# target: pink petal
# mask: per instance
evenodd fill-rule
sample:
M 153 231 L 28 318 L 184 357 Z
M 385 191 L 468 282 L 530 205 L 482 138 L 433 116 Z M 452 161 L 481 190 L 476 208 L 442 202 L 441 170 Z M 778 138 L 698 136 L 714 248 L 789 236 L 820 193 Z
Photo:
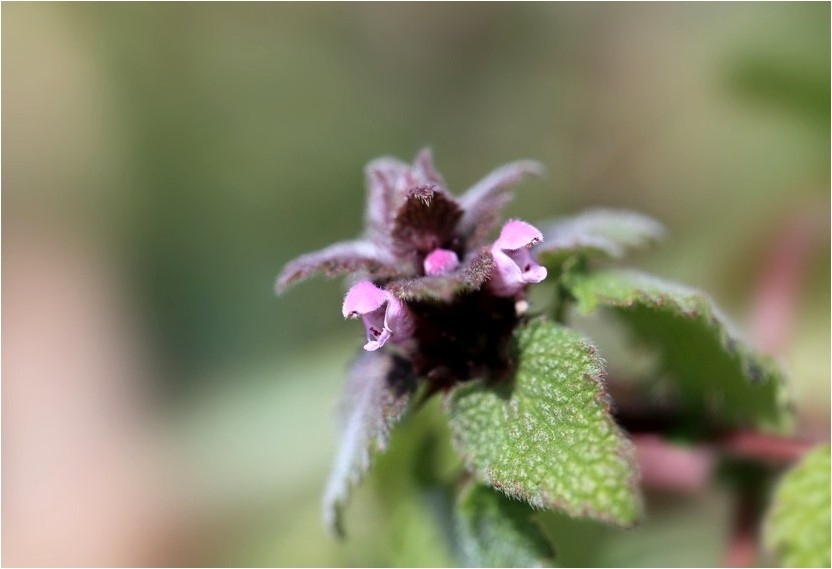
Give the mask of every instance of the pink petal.
M 426 275 L 435 276 L 448 274 L 457 269 L 460 263 L 458 256 L 453 251 L 442 249 L 434 249 L 424 260 L 423 264 Z
M 495 241 L 494 245 L 499 248 L 505 250 L 515 250 L 530 246 L 542 241 L 542 235 L 540 231 L 530 224 L 519 220 L 510 220 L 502 228 L 499 238 Z
M 533 257 L 529 248 L 542 239 L 541 233 L 534 226 L 519 220 L 511 220 L 505 224 L 498 239 L 491 245 L 491 252 L 495 265 L 492 277 L 488 284 L 490 290 L 498 296 L 508 297 L 518 293 L 528 284 L 541 282 L 547 275 L 547 269 L 539 265 Z
M 521 290 L 525 284 L 522 278 L 522 272 L 514 260 L 509 257 L 506 253 L 495 246 L 492 248 L 491 252 L 494 263 L 494 267 L 491 279 L 487 283 L 488 288 L 495 294 L 502 297 L 508 297 L 512 296 Z
M 384 328 L 391 331 L 392 337 L 391 341 L 398 343 L 408 339 L 413 335 L 414 329 L 414 324 L 410 313 L 403 303 L 396 298 L 392 294 L 388 293 L 388 301 L 384 319 Z
M 384 327 L 380 330 L 380 334 L 377 336 L 370 331 L 366 321 L 365 322 L 365 327 L 367 327 L 367 342 L 364 346 L 363 349 L 367 351 L 374 351 L 382 347 L 391 337 L 392 333 L 390 329 Z
M 523 273 L 523 280 L 527 283 L 538 283 L 544 280 L 548 273 L 547 269 L 542 266 L 538 265 L 533 267 L 527 271 Z
M 359 281 L 352 286 L 345 297 L 342 309 L 342 312 L 345 318 L 354 317 L 372 312 L 380 308 L 388 300 L 388 293 L 377 287 L 371 281 Z

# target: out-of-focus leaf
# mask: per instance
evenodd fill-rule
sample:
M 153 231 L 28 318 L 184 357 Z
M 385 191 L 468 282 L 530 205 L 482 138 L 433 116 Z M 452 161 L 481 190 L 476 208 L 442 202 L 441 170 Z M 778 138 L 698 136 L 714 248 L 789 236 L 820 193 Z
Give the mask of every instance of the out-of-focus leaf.
M 752 424 L 760 427 L 781 428 L 787 425 L 789 401 L 783 372 L 771 358 L 755 350 L 742 336 L 716 306 L 709 296 L 697 290 L 633 271 L 609 270 L 569 278 L 567 285 L 577 301 L 578 310 L 588 314 L 600 306 L 615 310 L 640 338 L 658 349 L 663 372 L 677 381 L 677 386 L 686 397 L 684 403 L 714 415 L 717 420 L 731 424 Z
M 829 122 L 830 112 L 829 102 L 830 96 L 830 84 L 828 72 L 829 59 L 827 53 L 825 58 L 816 58 L 807 65 L 805 60 L 801 61 L 801 65 L 795 65 L 794 60 L 784 61 L 769 57 L 746 57 L 735 64 L 727 78 L 728 88 L 749 101 L 769 106 L 774 109 L 787 111 L 808 119 L 820 129 Z M 809 53 L 815 57 L 819 52 Z
M 830 550 L 830 532 L 832 528 L 830 521 L 830 470 L 832 463 L 829 446 L 822 446 L 814 450 L 802 459 L 800 463 L 787 473 L 780 482 L 775 492 L 772 504 L 766 518 L 764 528 L 764 543 L 777 557 L 784 567 L 829 567 L 832 562 Z
M 634 525 L 641 511 L 632 445 L 612 420 L 602 380 L 603 365 L 594 348 L 580 334 L 542 319 L 521 328 L 516 335 L 517 368 L 514 379 L 493 384 L 486 381 L 475 381 L 455 388 L 446 399 L 454 442 L 468 468 L 480 479 L 514 498 L 525 500 L 535 507 L 559 509 L 573 516 L 584 516 L 626 526 Z
M 456 517 L 460 552 L 466 565 L 472 567 L 544 567 L 553 556 L 552 547 L 533 518 L 534 512 L 527 504 L 510 499 L 488 487 L 470 482 L 463 489 L 457 502 Z
M 340 535 L 344 533 L 342 520 L 343 510 L 348 501 L 351 489 L 361 481 L 371 465 L 374 454 L 386 450 L 391 430 L 406 412 L 414 386 L 413 379 L 409 364 L 389 353 L 378 351 L 362 353 L 352 366 L 346 382 L 341 421 L 341 442 L 323 498 L 323 515 L 325 526 Z
M 621 210 L 596 209 L 584 212 L 575 216 L 556 220 L 543 225 L 543 243 L 537 249 L 537 256 L 541 263 L 552 268 L 558 268 L 569 258 L 575 255 L 594 256 L 602 256 L 620 258 L 629 250 L 642 247 L 661 238 L 665 232 L 664 227 L 657 221 L 643 214 Z
M 377 499 L 375 506 L 376 515 L 382 522 L 378 528 L 355 527 L 355 531 L 350 533 L 350 541 L 371 531 L 381 547 L 388 552 L 386 566 L 446 567 L 455 565 L 456 557 L 452 547 L 454 532 L 454 500 L 456 484 L 462 471 L 462 465 L 452 446 L 446 417 L 438 398 L 433 397 L 419 404 L 398 427 L 388 450 L 378 457 L 367 479 L 367 484 Z M 370 500 L 361 499 L 361 507 Z

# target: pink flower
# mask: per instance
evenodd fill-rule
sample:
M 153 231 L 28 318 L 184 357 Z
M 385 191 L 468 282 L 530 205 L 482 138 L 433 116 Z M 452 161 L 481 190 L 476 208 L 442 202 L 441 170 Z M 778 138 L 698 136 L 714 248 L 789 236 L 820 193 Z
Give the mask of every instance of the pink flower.
M 494 264 L 494 270 L 488 285 L 490 289 L 495 295 L 504 297 L 513 296 L 528 284 L 540 282 L 546 278 L 547 272 L 546 268 L 539 265 L 531 255 L 530 248 L 542 240 L 542 233 L 531 225 L 525 222 L 517 220 L 510 220 L 504 225 L 498 238 L 492 245 L 490 249 Z
M 402 303 L 389 292 L 379 288 L 369 281 L 364 280 L 356 283 L 349 290 L 344 301 L 342 311 L 345 318 L 353 318 L 361 316 L 367 335 L 367 342 L 363 348 L 368 351 L 374 351 L 380 348 L 389 341 L 394 342 L 401 342 L 407 339 L 412 335 L 413 327 L 410 315 Z
M 451 273 L 459 267 L 460 263 L 459 259 L 455 252 L 445 249 L 437 248 L 425 257 L 423 264 L 425 274 L 431 276 L 437 276 Z

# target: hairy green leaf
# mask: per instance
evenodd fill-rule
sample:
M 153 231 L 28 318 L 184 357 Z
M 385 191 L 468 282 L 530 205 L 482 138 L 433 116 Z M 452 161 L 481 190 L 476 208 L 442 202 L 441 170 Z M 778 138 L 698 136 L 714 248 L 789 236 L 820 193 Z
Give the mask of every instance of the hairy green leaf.
M 829 567 L 832 562 L 830 550 L 830 532 L 832 528 L 830 521 L 830 470 L 832 463 L 829 446 L 822 446 L 815 449 L 802 459 L 800 463 L 787 473 L 780 482 L 775 492 L 772 504 L 764 522 L 764 543 L 777 557 L 784 567 Z
M 456 524 L 460 550 L 466 566 L 475 567 L 539 567 L 547 565 L 553 556 L 552 547 L 533 518 L 535 512 L 527 504 L 510 499 L 488 487 L 475 483 L 468 483 L 462 490 L 458 499 L 456 511 Z
M 407 410 L 414 387 L 413 376 L 408 364 L 399 358 L 387 352 L 376 351 L 362 353 L 352 365 L 346 382 L 340 422 L 341 436 L 340 446 L 324 493 L 323 504 L 323 515 L 325 526 L 338 535 L 344 535 L 342 516 L 352 488 L 359 484 L 370 467 L 374 454 L 386 450 L 391 430 Z
M 516 333 L 517 366 L 514 379 L 493 383 L 478 380 L 455 388 L 446 399 L 454 442 L 468 468 L 480 479 L 511 497 L 527 501 L 534 507 L 559 509 L 573 516 L 585 516 L 625 526 L 633 526 L 640 514 L 640 504 L 632 445 L 612 420 L 602 380 L 603 365 L 594 347 L 578 333 L 547 321 L 538 320 L 528 324 Z
M 544 226 L 543 243 L 537 249 L 537 255 L 541 264 L 556 268 L 561 266 L 565 260 L 575 255 L 602 256 L 620 258 L 629 250 L 642 247 L 663 237 L 665 230 L 661 224 L 648 216 L 630 211 L 598 209 L 584 212 L 575 216 L 556 220 Z
M 789 399 L 783 372 L 773 359 L 755 350 L 720 311 L 709 296 L 697 290 L 633 271 L 609 270 L 570 278 L 567 285 L 577 301 L 579 311 L 589 313 L 600 307 L 607 307 L 617 312 L 640 339 L 658 348 L 663 374 L 676 381 L 687 405 L 710 414 L 720 421 L 729 424 L 752 424 L 759 427 L 782 428 L 788 425 Z

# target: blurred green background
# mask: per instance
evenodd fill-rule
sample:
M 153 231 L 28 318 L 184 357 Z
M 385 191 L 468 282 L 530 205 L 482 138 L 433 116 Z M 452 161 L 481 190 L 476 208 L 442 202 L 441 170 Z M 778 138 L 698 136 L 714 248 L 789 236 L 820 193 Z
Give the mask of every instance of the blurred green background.
M 668 226 L 670 237 L 660 249 L 638 259 L 643 267 L 708 290 L 739 323 L 747 323 L 772 250 L 798 228 L 809 228 L 794 315 L 781 356 L 792 375 L 804 430 L 829 434 L 830 7 L 827 3 L 581 4 L 95 4 L 5 3 L 2 7 L 4 358 L 3 406 L 3 563 L 27 565 L 439 565 L 452 563 L 429 498 L 390 483 L 408 471 L 408 443 L 431 420 L 415 419 L 377 475 L 357 494 L 348 516 L 352 539 L 340 545 L 323 534 L 318 503 L 336 438 L 332 418 L 345 366 L 362 341 L 360 327 L 340 318 L 341 282 L 314 280 L 275 299 L 272 281 L 283 264 L 297 255 L 361 232 L 364 163 L 387 153 L 407 159 L 428 144 L 452 191 L 461 192 L 494 167 L 517 158 L 537 158 L 549 171 L 544 179 L 524 184 L 507 213 L 533 222 L 595 206 L 623 207 L 651 214 Z M 576 544 L 606 540 L 590 560 L 563 556 L 565 563 L 719 565 L 726 504 L 717 491 L 704 497 L 663 499 L 649 506 L 645 526 L 626 534 L 578 523 L 558 529 Z

